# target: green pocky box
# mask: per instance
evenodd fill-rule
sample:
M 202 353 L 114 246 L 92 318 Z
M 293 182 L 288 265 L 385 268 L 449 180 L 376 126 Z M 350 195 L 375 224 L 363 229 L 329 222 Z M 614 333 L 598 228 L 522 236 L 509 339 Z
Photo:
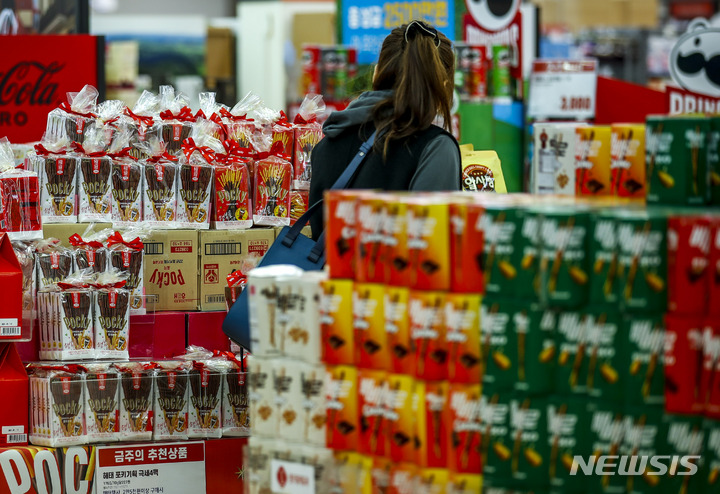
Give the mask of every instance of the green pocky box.
M 549 456 L 548 429 L 547 418 L 547 398 L 535 397 L 516 392 L 510 400 L 510 433 L 509 444 L 511 452 L 511 468 L 512 478 L 518 487 L 527 488 L 548 486 L 548 463 Z
M 511 460 L 512 454 L 512 446 L 510 442 L 510 394 L 503 390 L 497 390 L 492 386 L 484 385 L 481 398 L 481 412 L 483 430 L 481 448 L 481 459 L 483 467 L 483 473 L 485 477 L 509 482 L 512 478 Z
M 540 234 L 541 255 L 540 270 L 541 275 L 540 290 L 540 297 L 543 303 L 553 307 L 574 308 L 587 304 L 589 284 L 589 273 L 587 263 L 589 216 L 587 212 L 578 212 L 565 208 L 546 208 L 541 211 Z
M 624 435 L 619 470 L 634 473 L 625 477 L 627 494 L 647 494 L 662 493 L 665 486 L 665 475 L 656 475 L 662 472 L 654 466 L 651 460 L 659 455 L 663 455 L 666 449 L 667 425 L 663 419 L 664 411 L 662 406 L 626 406 L 624 420 Z
M 601 456 L 616 456 L 620 455 L 624 439 L 625 428 L 623 405 L 601 400 L 589 400 L 588 407 L 590 426 L 588 443 L 592 451 L 591 455 L 596 463 Z M 582 475 L 587 482 L 587 492 L 594 494 L 625 494 L 625 477 L 614 475 L 597 475 L 594 467 L 587 475 L 583 469 L 579 469 L 578 475 Z
M 590 418 L 586 399 L 581 397 L 566 397 L 554 395 L 548 398 L 547 416 L 548 420 L 548 437 L 550 450 L 548 468 L 548 472 L 551 488 L 559 492 L 570 494 L 580 494 L 586 492 L 586 479 L 581 475 L 572 475 L 574 460 L 577 455 L 587 459 L 592 452 L 589 444 L 590 426 Z
M 621 345 L 625 347 L 624 362 L 619 372 L 625 376 L 625 402 L 632 405 L 661 405 L 665 403 L 665 375 L 664 368 L 665 324 L 663 314 L 625 314 L 623 318 L 621 336 L 623 341 Z
M 618 299 L 621 307 L 627 311 L 662 312 L 667 308 L 667 217 L 660 211 L 647 210 L 649 211 L 622 211 L 617 213 L 617 236 L 619 252 L 619 271 L 618 282 L 616 286 Z
M 651 204 L 684 205 L 699 205 L 707 203 L 709 199 L 709 180 L 707 138 L 710 128 L 710 120 L 704 117 L 689 117 L 648 116 L 646 124 L 647 202 Z
M 515 383 L 515 390 L 534 395 L 551 393 L 554 389 L 555 369 L 557 352 L 556 341 L 556 331 L 558 314 L 554 310 L 541 308 L 540 304 L 518 304 L 512 318 L 512 323 L 517 360 L 517 375 Z
M 710 198 L 710 203 L 714 205 L 720 204 L 720 116 L 709 117 L 710 127 L 708 135 L 708 164 L 709 176 Z
M 618 261 L 617 233 L 614 213 L 610 211 L 602 211 L 590 216 L 589 223 L 588 246 L 589 257 L 588 264 L 591 270 L 589 284 L 589 304 L 601 304 L 605 303 L 612 304 L 617 302 L 617 291 L 614 286 L 617 282 L 619 268 Z
M 586 357 L 588 361 L 588 371 L 586 385 L 589 396 L 620 403 L 624 400 L 624 376 L 622 370 L 622 366 L 624 362 L 623 353 L 624 349 L 621 328 L 622 318 L 614 306 L 593 306 L 585 309 L 587 320 L 586 332 L 587 336 Z
M 555 392 L 559 394 L 585 394 L 587 390 L 588 370 L 588 359 L 586 358 L 588 338 L 588 316 L 584 312 L 576 311 L 564 311 L 559 313 L 557 321 L 556 338 L 557 364 L 555 370 Z
M 667 435 L 665 455 L 684 457 L 679 465 L 673 458 L 668 474 L 664 480 L 665 484 L 664 494 L 682 494 L 699 493 L 704 483 L 704 476 L 705 468 L 704 461 L 705 431 L 702 417 L 685 415 L 665 414 L 663 420 L 667 428 Z M 698 473 L 693 474 L 696 468 Z M 715 492 L 712 488 L 709 492 Z
M 481 354 L 484 367 L 483 378 L 483 385 L 489 385 L 498 390 L 512 391 L 518 374 L 517 366 L 518 356 L 514 316 L 517 309 L 516 303 L 509 299 L 488 296 L 483 298 L 480 311 L 481 337 Z
M 703 426 L 705 438 L 704 451 L 704 474 L 703 478 L 704 482 L 705 493 L 720 492 L 720 422 L 713 420 L 707 419 L 703 421 Z
M 540 256 L 540 244 L 539 239 L 541 218 L 536 210 L 530 209 L 517 209 L 519 228 L 519 243 L 517 247 L 520 260 L 517 277 L 517 296 L 526 300 L 533 301 L 539 299 L 540 280 L 539 278 Z
M 480 224 L 484 233 L 484 250 L 483 263 L 485 278 L 485 288 L 486 294 L 508 297 L 517 296 L 518 271 L 520 260 L 519 244 L 520 230 L 517 205 L 488 206 L 480 219 Z

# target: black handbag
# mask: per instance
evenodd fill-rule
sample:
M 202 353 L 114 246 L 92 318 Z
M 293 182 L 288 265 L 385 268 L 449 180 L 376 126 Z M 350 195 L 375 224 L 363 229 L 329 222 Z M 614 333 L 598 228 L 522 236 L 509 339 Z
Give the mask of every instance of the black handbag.
M 309 208 L 292 227 L 285 226 L 258 265 L 265 266 L 283 264 L 295 265 L 305 270 L 322 270 L 325 264 L 325 233 L 323 232 L 316 242 L 301 234 L 301 230 L 308 224 L 312 215 L 321 208 L 324 201 L 320 200 Z M 232 306 L 223 323 L 223 331 L 232 340 L 247 350 L 252 351 L 249 318 L 248 294 L 245 289 Z M 348 186 L 373 146 L 377 131 L 375 131 L 360 147 L 358 152 L 342 174 L 330 189 L 343 189 Z

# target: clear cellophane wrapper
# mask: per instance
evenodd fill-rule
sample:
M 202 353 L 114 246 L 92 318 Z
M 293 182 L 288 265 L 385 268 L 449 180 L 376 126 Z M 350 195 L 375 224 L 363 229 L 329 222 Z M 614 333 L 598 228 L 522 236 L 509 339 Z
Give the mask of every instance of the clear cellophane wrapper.
M 66 141 L 51 142 L 47 141 L 36 146 L 36 151 L 28 156 L 28 166 L 38 174 L 40 191 L 40 209 L 43 223 L 77 223 L 78 209 L 78 196 L 77 189 L 79 165 L 79 158 L 71 154 L 66 154 Z
M 155 386 L 153 440 L 183 440 L 188 439 L 188 435 L 190 396 L 189 369 L 192 365 L 188 362 L 176 361 L 157 362 L 159 367 L 156 371 Z
M 221 109 L 220 112 L 227 134 L 227 138 L 236 142 L 243 148 L 249 148 L 253 146 L 256 129 L 256 124 L 253 118 L 249 118 L 248 114 L 252 113 L 262 106 L 262 102 L 259 96 L 250 92 L 230 110 L 225 109 Z
M 142 146 L 151 157 L 141 162 L 143 169 L 144 205 L 143 210 L 144 224 L 154 228 L 175 228 L 177 221 L 179 166 L 175 157 L 165 152 L 165 143 L 158 140 L 152 140 Z
M 112 286 L 105 286 L 94 291 L 95 338 L 96 358 L 123 359 L 129 359 L 129 324 L 132 296 L 129 290 Z
M 37 242 L 35 257 L 36 273 L 36 282 L 37 290 L 39 291 L 63 281 L 74 272 L 74 262 L 71 250 L 61 245 L 58 239 L 51 238 Z
M 19 337 L 13 339 L 13 341 L 29 341 L 32 339 L 35 326 L 36 312 L 35 308 L 36 304 L 35 257 L 35 244 L 31 241 L 16 240 L 12 242 L 13 249 L 23 274 L 23 280 L 22 289 L 23 293 L 22 302 L 23 306 L 22 313 L 21 333 Z
M 3 137 L 0 141 L 0 231 L 6 231 L 11 240 L 33 240 L 42 238 L 42 226 L 40 206 L 40 189 L 38 176 L 36 172 L 16 168 L 12 149 L 7 139 Z
M 207 130 L 212 138 L 222 142 L 227 139 L 226 128 L 221 115 L 221 110 L 228 111 L 227 106 L 216 103 L 216 92 L 202 92 L 198 94 L 200 108 L 195 115 L 196 123 L 206 120 L 214 122 L 217 125 Z
M 85 444 L 87 440 L 87 431 L 86 426 L 84 376 L 76 366 L 51 366 L 47 368 L 39 367 L 33 370 L 29 378 L 30 392 L 30 442 L 35 445 L 50 447 L 65 447 Z
M 218 161 L 214 171 L 213 227 L 220 230 L 233 229 L 244 229 L 252 227 L 253 223 L 252 192 L 252 165 L 251 150 L 247 148 L 241 148 L 237 142 L 228 139 L 224 142 L 225 154 L 217 155 Z
M 293 188 L 297 190 L 309 190 L 312 175 L 311 160 L 312 151 L 323 136 L 321 124 L 317 120 L 320 115 L 325 112 L 325 105 L 320 95 L 307 95 L 300 107 L 299 112 L 294 121 L 294 144 L 293 165 L 294 173 Z
M 110 142 L 106 137 L 103 127 L 96 126 L 88 130 L 84 145 L 75 145 L 79 160 L 78 182 L 79 208 L 78 216 L 79 222 L 110 222 L 112 218 L 112 160 L 107 154 L 107 149 Z
M 297 220 L 307 211 L 309 200 L 309 190 L 291 190 L 290 211 L 290 224 L 294 225 Z
M 166 146 L 165 150 L 169 155 L 178 156 L 182 153 L 182 144 L 191 134 L 193 127 L 194 117 L 191 110 L 188 106 L 189 100 L 184 94 L 180 93 L 176 94 L 173 86 L 160 86 L 160 109 L 159 118 L 155 124 L 159 136 Z
M 187 352 L 182 358 L 189 361 L 192 365 L 189 371 L 189 400 L 188 437 L 206 439 L 223 437 L 223 401 L 225 393 L 225 373 L 230 366 L 228 361 L 223 358 L 212 358 L 212 353 L 200 347 L 190 347 Z
M 107 100 L 97 105 L 96 112 L 97 116 L 95 128 L 96 127 L 102 130 L 105 142 L 110 146 L 118 132 L 127 132 L 128 121 L 125 112 L 126 107 L 125 103 L 119 100 Z M 87 148 L 87 142 L 83 142 L 83 146 Z M 86 141 L 91 136 L 87 135 Z
M 292 178 L 292 166 L 290 162 L 276 156 L 270 156 L 255 162 L 255 174 L 254 178 L 255 184 L 253 221 L 255 225 L 268 226 L 286 226 L 290 224 L 290 195 Z
M 160 139 L 160 129 L 155 124 L 159 114 L 160 98 L 150 91 L 144 90 L 133 109 L 125 108 L 124 113 L 126 125 L 130 130 L 130 145 L 132 149 L 130 153 L 132 157 L 139 160 L 149 157 L 142 144 L 154 139 Z
M 144 255 L 143 244 L 136 232 L 129 230 L 124 236 L 117 232 L 110 236 L 106 244 L 109 251 L 109 267 L 121 273 L 125 273 L 126 281 L 124 288 L 130 292 L 130 314 L 146 314 L 146 302 L 144 280 Z
M 48 115 L 45 135 L 52 141 L 67 139 L 71 142 L 83 143 L 88 130 L 96 124 L 96 117 L 95 113 L 98 94 L 97 89 L 87 84 L 79 93 L 67 93 L 67 102 L 63 102 L 59 107 L 51 111 Z
M 99 442 L 115 442 L 120 440 L 120 397 L 121 381 L 119 372 L 109 363 L 88 364 L 84 382 L 86 425 L 88 442 L 92 443 Z
M 89 270 L 94 273 L 104 273 L 108 268 L 108 262 L 109 252 L 104 243 L 111 232 L 108 229 L 94 234 L 85 234 L 82 236 L 79 234 L 75 234 L 69 237 L 69 243 L 73 247 L 74 269 L 77 271 L 82 271 Z
M 116 364 L 120 377 L 120 404 L 119 433 L 121 441 L 147 441 L 152 439 L 153 425 L 154 390 L 154 366 L 137 362 L 122 364 Z

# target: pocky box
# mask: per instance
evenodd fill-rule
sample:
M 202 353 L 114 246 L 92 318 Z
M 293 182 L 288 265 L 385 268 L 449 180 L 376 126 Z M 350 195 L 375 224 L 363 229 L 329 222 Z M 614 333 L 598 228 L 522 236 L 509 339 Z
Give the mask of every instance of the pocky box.
M 657 474 L 656 466 L 649 463 L 649 459 L 668 453 L 666 443 L 668 435 L 667 425 L 663 420 L 664 410 L 659 406 L 647 407 L 626 407 L 624 419 L 624 434 L 622 450 L 622 455 L 626 455 L 631 459 L 640 457 L 636 467 L 640 474 L 626 477 L 626 483 L 625 487 L 628 494 L 646 494 L 665 492 L 666 476 Z
M 710 125 L 710 129 L 708 133 L 708 163 L 710 196 L 710 203 L 714 205 L 720 204 L 720 117 L 709 117 Z
M 498 390 L 509 390 L 513 389 L 517 374 L 517 361 L 515 355 L 515 335 L 513 329 L 513 318 L 516 308 L 514 303 L 505 299 L 486 297 L 482 300 L 480 312 L 481 334 L 481 361 L 483 368 L 481 375 L 483 384 L 492 386 Z
M 358 195 L 355 191 L 341 190 L 343 191 L 326 191 L 324 204 L 326 224 L 325 230 L 327 247 L 326 256 L 331 278 L 338 278 L 353 279 L 355 271 L 355 261 L 357 241 L 356 210 Z
M 615 285 L 618 281 L 619 269 L 617 230 L 614 216 L 611 210 L 595 212 L 589 216 L 588 245 L 589 291 L 589 304 L 615 304 L 618 299 L 618 291 Z
M 407 238 L 407 206 L 402 195 L 385 196 L 385 220 L 381 228 L 382 238 L 380 250 L 380 262 L 384 265 L 387 283 L 392 286 L 409 286 L 409 258 Z
M 354 365 L 355 355 L 353 305 L 353 282 L 349 280 L 328 279 L 322 282 L 322 292 L 320 302 L 320 318 L 322 338 L 322 360 L 329 365 Z
M 386 371 L 359 370 L 358 387 L 359 391 L 358 400 L 358 406 L 360 413 L 360 453 L 369 455 L 386 456 L 389 452 L 388 438 L 386 434 L 385 416 L 387 412 L 388 381 Z
M 720 424 L 716 421 L 707 419 L 703 421 L 703 428 L 705 439 L 704 450 L 705 472 L 705 492 L 711 492 L 711 489 L 716 489 L 720 483 Z
M 249 410 L 251 427 L 252 436 L 274 437 L 278 430 L 280 418 L 274 405 L 274 388 L 273 363 L 271 359 L 252 356 L 245 361 L 247 362 L 250 406 Z
M 353 294 L 353 315 L 354 341 L 356 356 L 356 365 L 363 368 L 382 370 L 388 370 L 390 366 L 391 354 L 388 342 L 388 335 L 385 331 L 384 294 L 385 296 L 384 286 L 379 284 L 355 283 Z
M 537 209 L 524 208 L 517 210 L 519 230 L 519 244 L 517 248 L 521 260 L 517 272 L 516 294 L 526 300 L 535 301 L 539 300 L 541 285 L 540 270 L 542 266 L 541 226 L 543 220 L 541 215 Z
M 588 334 L 589 316 L 583 312 L 575 311 L 567 311 L 559 313 L 557 322 L 556 345 L 558 354 L 555 372 L 555 391 L 560 394 L 586 394 L 589 369 L 588 360 L 586 356 L 588 344 Z
M 388 384 L 386 412 L 385 419 L 387 423 L 387 430 L 389 445 L 389 452 L 388 457 L 394 462 L 416 462 L 415 437 L 417 402 L 413 408 L 413 398 L 415 383 L 413 377 L 391 373 L 388 377 Z
M 635 199 L 644 201 L 646 193 L 645 185 L 646 181 L 645 140 L 645 124 L 626 124 L 618 123 L 611 126 L 611 160 L 612 186 L 613 196 Z
M 558 313 L 549 309 L 543 309 L 537 304 L 532 304 L 528 307 L 518 306 L 513 313 L 511 323 L 515 353 L 511 358 L 516 358 L 517 364 L 517 373 L 514 385 L 514 390 L 533 395 L 540 395 L 552 392 L 554 388 L 556 357 L 557 353 L 556 333 Z
M 416 356 L 415 341 L 412 337 L 409 313 L 410 290 L 406 288 L 386 286 L 384 303 L 385 321 L 385 330 L 388 336 L 388 343 L 391 354 L 391 361 L 390 370 L 395 373 L 415 375 L 416 365 Z
M 622 328 L 622 321 L 620 313 L 613 307 L 592 306 L 585 309 L 587 320 L 586 332 L 587 336 L 586 357 L 588 364 L 588 371 L 586 384 L 588 396 L 622 404 L 625 394 L 623 364 L 625 360 L 623 353 L 625 349 L 622 343 L 625 341 L 621 334 Z
M 451 293 L 446 295 L 445 310 L 446 338 L 449 355 L 447 360 L 448 368 L 448 378 L 451 382 L 472 384 L 480 382 L 482 378 L 481 373 L 482 367 L 480 345 L 481 336 L 480 331 L 480 313 L 481 297 L 477 295 Z
M 479 221 L 484 235 L 484 263 L 483 261 L 486 294 L 499 295 L 505 297 L 513 297 L 516 293 L 517 281 L 519 265 L 522 257 L 516 246 L 520 244 L 519 238 L 520 232 L 518 225 L 516 209 L 510 205 L 494 205 L 486 207 L 484 213 Z
M 703 117 L 648 116 L 646 123 L 647 203 L 681 205 L 691 205 L 706 204 L 709 199 L 709 173 L 707 165 L 707 135 L 710 130 L 709 120 Z
M 720 316 L 720 216 L 709 216 L 710 224 L 711 238 L 709 260 L 709 275 L 708 308 L 708 314 L 712 316 Z
M 376 283 L 382 283 L 386 281 L 386 265 L 381 260 L 380 256 L 383 239 L 382 229 L 387 214 L 386 203 L 379 194 L 368 193 L 360 196 L 356 208 L 357 228 L 357 245 L 355 263 L 355 280 L 359 282 Z
M 421 431 L 424 441 L 420 444 L 417 461 L 419 465 L 432 468 L 443 468 L 447 466 L 448 453 L 451 443 L 449 425 L 445 420 L 449 406 L 450 392 L 450 385 L 447 381 L 425 382 L 423 401 L 418 404 L 420 408 L 418 417 L 422 416 L 422 424 L 425 430 Z
M 619 252 L 619 281 L 616 286 L 619 303 L 627 311 L 665 311 L 667 303 L 667 220 L 661 212 L 622 211 L 617 213 L 617 236 Z
M 273 226 L 286 226 L 290 224 L 290 197 L 292 174 L 292 166 L 290 162 L 275 156 L 271 156 L 265 159 L 256 162 L 254 168 L 254 184 L 253 221 L 255 225 Z
M 449 405 L 446 420 L 450 430 L 451 444 L 448 459 L 448 468 L 455 472 L 477 474 L 481 472 L 481 449 L 483 442 L 482 434 L 481 395 L 480 385 L 462 384 L 451 384 L 450 389 Z
M 547 399 L 547 414 L 549 453 L 548 471 L 550 488 L 561 492 L 579 493 L 584 491 L 586 481 L 582 475 L 571 475 L 575 456 L 588 457 L 592 452 L 588 440 L 590 425 L 590 419 L 586 399 L 578 397 L 565 397 L 558 395 L 554 395 Z
M 622 338 L 626 341 L 620 344 L 626 348 L 624 357 L 625 363 L 621 371 L 625 376 L 625 401 L 631 405 L 662 405 L 665 401 L 665 364 L 666 360 L 665 351 L 665 322 L 663 314 L 625 314 L 623 318 Z
M 700 387 L 700 398 L 703 402 L 705 406 L 705 416 L 715 420 L 720 419 L 720 388 L 717 384 L 720 377 L 720 322 L 716 319 L 706 320 L 703 330 L 703 366 Z
M 252 217 L 253 211 L 251 199 L 252 193 L 251 181 L 249 168 L 247 163 L 232 162 L 226 166 L 215 166 L 214 171 L 214 182 L 213 223 L 216 229 L 236 229 L 248 228 L 252 226 Z
M 576 129 L 576 146 L 575 150 L 576 176 L 576 196 L 592 197 L 612 195 L 611 170 L 611 130 L 609 126 L 581 126 Z
M 448 290 L 450 286 L 450 256 L 448 239 L 450 234 L 449 206 L 445 200 L 427 197 L 409 200 L 407 208 L 407 223 L 410 279 L 409 288 L 420 290 Z
M 668 243 L 668 311 L 677 314 L 697 315 L 706 313 L 710 280 L 710 272 L 709 259 L 711 243 L 710 221 L 706 218 L 698 216 L 678 216 L 668 218 L 668 231 L 667 235 Z
M 416 369 L 416 375 L 419 379 L 434 380 L 442 380 L 447 378 L 447 369 L 448 349 L 446 337 L 445 312 L 445 295 L 441 292 L 430 292 L 410 291 L 409 308 L 411 335 L 415 349 Z
M 450 246 L 451 268 L 451 291 L 458 293 L 484 293 L 483 258 L 483 252 L 484 238 L 483 233 L 478 224 L 484 210 L 483 205 L 457 200 L 450 203 L 450 215 L 451 229 Z
M 625 414 L 622 406 L 601 400 L 592 400 L 587 403 L 590 423 L 589 429 L 588 444 L 594 456 L 608 455 L 613 456 L 621 454 L 625 435 Z M 595 494 L 624 494 L 626 486 L 626 477 L 620 476 L 604 476 L 592 475 L 584 477 L 586 484 L 586 491 Z
M 278 425 L 277 429 L 273 435 L 294 442 L 305 442 L 305 427 L 307 423 L 304 419 L 304 411 L 303 406 L 306 397 L 303 391 L 302 381 L 303 371 L 307 370 L 304 363 L 288 359 L 272 359 L 272 376 L 274 392 L 274 402 Z
M 480 450 L 480 458 L 484 476 L 490 478 L 510 481 L 512 474 L 511 466 L 512 450 L 510 431 L 511 424 L 510 419 L 510 394 L 503 391 L 497 391 L 491 386 L 483 385 L 482 393 L 480 401 L 480 411 L 482 424 L 481 428 L 482 440 Z
M 327 433 L 327 444 L 331 449 L 356 451 L 360 448 L 359 441 L 360 430 L 358 400 L 358 371 L 355 367 L 347 366 L 328 367 L 326 381 Z
M 541 122 L 533 125 L 534 147 L 533 164 L 532 192 L 539 194 L 555 194 L 569 196 L 575 196 L 576 186 L 575 150 L 577 146 L 576 129 L 580 124 L 574 122 L 558 123 Z
M 77 223 L 78 209 L 78 198 L 77 181 L 80 159 L 72 156 L 58 155 L 47 155 L 39 158 L 35 168 L 39 168 L 39 183 L 41 188 L 40 201 L 42 218 L 45 223 Z
M 549 458 L 548 426 L 547 413 L 547 402 L 546 398 L 532 397 L 522 394 L 515 394 L 510 401 L 510 428 L 509 445 L 511 449 L 511 459 L 510 459 L 512 478 L 520 487 L 526 487 L 543 486 L 548 484 L 548 477 L 547 462 Z
M 685 317 L 668 314 L 665 319 L 666 325 L 665 348 L 665 410 L 670 413 L 686 414 L 703 413 L 704 403 L 700 395 L 700 386 L 703 361 L 703 318 L 689 316 Z
M 541 210 L 541 218 L 539 226 L 540 246 L 540 300 L 551 306 L 572 308 L 581 306 L 586 303 L 588 296 L 589 272 L 587 264 L 588 228 L 589 214 L 582 212 L 554 209 Z
M 666 454 L 684 457 L 680 464 L 674 468 L 670 464 L 671 472 L 663 479 L 665 484 L 663 493 L 676 494 L 699 492 L 704 484 L 704 458 L 705 430 L 702 425 L 702 418 L 698 416 L 677 415 L 665 414 L 663 419 L 667 432 L 667 445 Z M 701 474 L 692 476 L 691 472 L 700 470 Z

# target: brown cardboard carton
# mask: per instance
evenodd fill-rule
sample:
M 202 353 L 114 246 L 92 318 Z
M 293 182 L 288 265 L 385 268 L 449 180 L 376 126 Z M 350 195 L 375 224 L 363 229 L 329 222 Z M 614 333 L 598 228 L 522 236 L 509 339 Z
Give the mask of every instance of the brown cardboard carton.
M 71 224 L 43 224 L 43 238 L 58 238 L 63 246 L 70 248 L 69 238 L 74 234 L 78 234 L 84 237 L 87 229 L 89 228 L 91 233 L 98 232 L 112 227 L 112 224 L 108 223 L 75 223 Z
M 144 241 L 145 260 L 144 265 L 144 276 L 146 288 L 146 295 L 154 302 L 155 310 L 160 311 L 170 310 L 175 311 L 188 311 L 197 310 L 198 302 L 198 243 L 199 239 L 197 230 L 155 230 Z
M 272 229 L 257 228 L 248 230 L 208 231 L 200 232 L 199 290 L 201 311 L 225 310 L 225 289 L 227 275 L 241 268 L 244 262 L 253 257 L 261 258 L 273 242 L 275 237 Z

